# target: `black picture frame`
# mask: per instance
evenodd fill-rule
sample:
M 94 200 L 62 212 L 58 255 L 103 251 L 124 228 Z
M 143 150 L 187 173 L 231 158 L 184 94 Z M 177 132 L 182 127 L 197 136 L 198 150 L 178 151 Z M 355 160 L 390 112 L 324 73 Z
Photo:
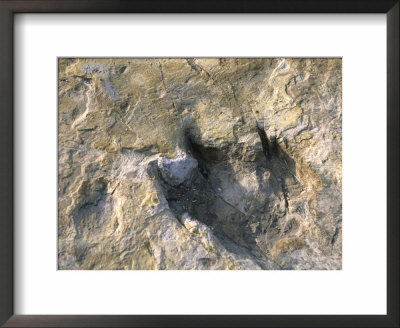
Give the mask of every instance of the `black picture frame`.
M 243 327 L 399 327 L 399 148 L 399 0 L 208 0 L 196 1 L 174 0 L 9 0 L 0 0 L 0 61 L 1 65 L 0 82 L 0 150 L 0 308 L 0 324 L 6 327 L 160 327 L 168 326 L 185 327 Z M 13 264 L 13 242 L 14 196 L 13 179 L 14 175 L 13 82 L 13 19 L 15 13 L 385 13 L 387 17 L 387 315 L 291 315 L 287 316 L 277 315 L 228 316 L 222 315 L 204 316 L 170 315 L 166 316 L 126 315 L 14 315 L 13 296 L 14 275 Z

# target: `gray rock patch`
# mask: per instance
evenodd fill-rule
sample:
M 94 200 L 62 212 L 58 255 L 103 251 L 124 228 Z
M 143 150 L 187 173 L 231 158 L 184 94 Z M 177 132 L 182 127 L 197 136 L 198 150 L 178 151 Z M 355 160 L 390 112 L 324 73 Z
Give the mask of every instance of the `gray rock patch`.
M 169 159 L 161 156 L 158 160 L 158 166 L 162 179 L 172 186 L 177 186 L 183 183 L 191 178 L 194 172 L 197 168 L 198 164 L 197 160 L 185 154 L 175 159 Z

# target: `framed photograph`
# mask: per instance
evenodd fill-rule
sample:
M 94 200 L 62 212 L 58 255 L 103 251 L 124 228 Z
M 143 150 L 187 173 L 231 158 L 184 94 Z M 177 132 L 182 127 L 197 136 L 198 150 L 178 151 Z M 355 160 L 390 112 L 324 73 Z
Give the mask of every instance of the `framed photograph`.
M 399 226 L 399 1 L 247 1 L 186 3 L 182 1 L 5 1 L 0 1 L 1 120 L 1 144 L 0 297 L 0 324 L 5 327 L 62 327 L 217 326 L 314 327 L 351 326 L 399 327 L 399 288 L 398 284 Z

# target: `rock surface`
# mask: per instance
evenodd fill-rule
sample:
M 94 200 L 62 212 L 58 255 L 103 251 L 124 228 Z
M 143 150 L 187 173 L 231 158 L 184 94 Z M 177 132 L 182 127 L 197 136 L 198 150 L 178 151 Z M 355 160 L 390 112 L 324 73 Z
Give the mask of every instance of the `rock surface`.
M 244 58 L 132 59 L 65 59 L 59 59 L 59 162 L 58 268 L 64 269 L 341 269 L 342 245 L 341 94 L 341 59 Z

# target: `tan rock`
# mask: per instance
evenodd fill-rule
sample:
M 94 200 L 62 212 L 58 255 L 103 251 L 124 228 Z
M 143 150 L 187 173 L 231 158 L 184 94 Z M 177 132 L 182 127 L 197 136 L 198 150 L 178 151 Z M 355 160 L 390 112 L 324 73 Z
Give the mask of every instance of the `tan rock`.
M 59 59 L 59 214 L 58 221 L 59 251 L 58 264 L 60 269 L 123 269 L 127 270 L 180 269 L 341 269 L 341 63 L 340 59 L 247 58 L 103 59 Z

